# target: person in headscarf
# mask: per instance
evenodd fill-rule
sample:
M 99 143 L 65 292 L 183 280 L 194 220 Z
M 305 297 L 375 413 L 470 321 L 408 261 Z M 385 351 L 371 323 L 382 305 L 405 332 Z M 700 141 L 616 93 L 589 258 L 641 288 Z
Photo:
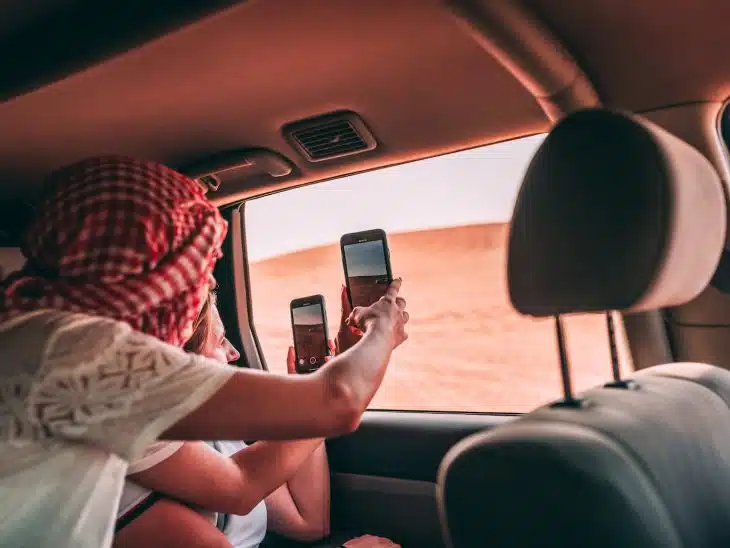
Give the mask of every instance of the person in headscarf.
M 313 440 L 354 430 L 383 378 L 392 350 L 406 339 L 404 328 L 408 318 L 398 279 L 374 306 L 354 310 L 347 322 L 365 332 L 361 341 L 310 376 L 281 376 L 232 367 L 186 352 L 181 348 L 193 332 L 193 325 L 210 291 L 212 272 L 228 227 L 218 211 L 205 197 L 196 182 L 162 165 L 119 156 L 107 156 L 84 160 L 52 174 L 23 244 L 26 266 L 0 283 L 0 477 L 0 545 L 16 548 L 106 548 L 111 544 L 117 508 L 128 463 L 162 448 L 155 440 L 298 439 L 279 466 L 296 468 L 311 452 Z M 213 467 L 209 480 L 225 485 L 243 481 L 234 460 L 215 454 L 225 465 Z M 239 513 L 249 502 L 236 495 L 229 500 L 231 513 Z M 260 442 L 262 447 L 282 442 Z

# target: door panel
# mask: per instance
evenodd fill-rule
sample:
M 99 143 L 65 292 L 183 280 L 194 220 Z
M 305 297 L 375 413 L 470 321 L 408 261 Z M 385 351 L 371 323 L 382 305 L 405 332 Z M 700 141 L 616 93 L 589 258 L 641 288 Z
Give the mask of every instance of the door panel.
M 328 441 L 328 453 L 332 475 L 332 527 L 334 532 L 370 533 L 387 537 L 397 541 L 405 547 L 430 548 L 443 547 L 435 496 L 437 471 L 442 458 L 453 445 L 470 434 L 496 426 L 514 418 L 506 415 L 487 415 L 392 412 L 367 412 L 359 429 L 354 434 Z

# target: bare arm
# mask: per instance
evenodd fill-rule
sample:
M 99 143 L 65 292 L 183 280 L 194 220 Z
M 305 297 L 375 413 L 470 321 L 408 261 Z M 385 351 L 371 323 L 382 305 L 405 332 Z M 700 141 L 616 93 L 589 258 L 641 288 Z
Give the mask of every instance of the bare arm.
M 371 307 L 353 311 L 352 322 L 366 330 L 362 340 L 347 351 L 331 360 L 314 374 L 299 376 L 282 376 L 244 369 L 238 371 L 209 399 L 162 434 L 161 439 L 181 440 L 294 439 L 328 437 L 352 432 L 358 427 L 361 416 L 380 385 L 393 348 L 405 340 L 404 324 L 408 319 L 404 301 L 397 298 L 401 282 L 397 279 L 390 287 L 386 296 Z
M 223 532 L 219 531 L 208 519 L 198 512 L 177 502 L 162 498 L 114 535 L 113 548 L 145 548 L 180 547 L 231 548 L 231 544 Z
M 268 522 L 268 528 L 284 536 L 298 541 L 309 542 L 321 539 L 329 535 L 330 525 L 330 485 L 329 470 L 325 445 L 322 442 L 289 480 L 266 498 Z M 290 375 L 296 375 L 296 361 L 294 347 L 289 347 L 287 357 L 287 370 Z M 337 350 L 334 342 L 327 341 L 332 354 Z
M 189 442 L 170 457 L 157 465 L 128 477 L 132 481 L 151 490 L 157 491 L 177 500 L 209 510 L 240 515 L 248 514 L 255 506 L 292 477 L 316 448 L 322 445 L 322 439 L 281 442 L 264 441 L 255 443 L 228 457 L 217 452 L 202 442 Z
M 266 500 L 268 515 L 268 527 L 275 532 L 292 539 L 304 542 L 316 541 L 330 535 L 330 477 L 325 446 L 323 442 L 302 465 L 291 479 L 271 494 Z
M 276 531 L 299 540 L 313 540 L 326 536 L 329 528 L 329 474 L 323 440 L 306 440 L 299 442 L 257 442 L 230 457 L 240 470 L 234 470 L 223 460 L 212 455 L 207 446 L 188 443 L 184 451 L 142 472 L 130 475 L 130 479 L 143 486 L 168 495 L 189 504 L 194 504 L 209 510 L 219 510 L 223 507 L 236 509 L 233 513 L 244 514 L 267 497 L 270 523 L 279 523 L 278 527 L 269 525 Z M 290 346 L 286 361 L 289 373 L 296 373 L 294 350 Z M 330 348 L 334 350 L 334 344 L 329 342 Z

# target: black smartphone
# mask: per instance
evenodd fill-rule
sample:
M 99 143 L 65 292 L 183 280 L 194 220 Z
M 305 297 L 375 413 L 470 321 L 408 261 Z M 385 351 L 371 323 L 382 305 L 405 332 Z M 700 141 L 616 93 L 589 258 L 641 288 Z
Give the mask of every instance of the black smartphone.
M 315 371 L 324 364 L 326 359 L 330 354 L 328 343 L 328 330 L 324 297 L 320 295 L 311 296 L 292 300 L 290 304 L 290 310 L 294 344 L 297 373 L 307 373 Z
M 346 234 L 341 237 L 340 244 L 347 290 L 350 303 L 353 307 L 371 305 L 383 296 L 392 280 L 392 274 L 386 234 L 381 228 L 354 233 Z

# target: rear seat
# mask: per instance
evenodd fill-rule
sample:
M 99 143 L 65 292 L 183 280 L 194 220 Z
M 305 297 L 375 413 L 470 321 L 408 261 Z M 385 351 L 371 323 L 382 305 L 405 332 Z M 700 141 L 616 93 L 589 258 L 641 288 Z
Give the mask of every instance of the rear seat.
M 459 443 L 446 455 L 439 474 L 439 502 L 449 546 L 532 547 L 543 546 L 697 548 L 730 546 L 730 372 L 709 365 L 684 363 L 657 366 L 573 397 L 569 382 L 565 383 L 565 397 L 492 431 L 475 435 Z M 638 311 L 675 306 L 693 299 L 708 284 L 718 263 L 726 232 L 725 194 L 717 173 L 701 154 L 668 133 L 638 118 L 597 109 L 575 113 L 559 123 L 541 146 L 527 172 L 516 204 L 510 239 L 508 270 L 510 297 L 517 311 L 535 317 L 555 316 L 558 328 L 562 314 L 612 311 Z M 561 365 L 566 381 L 570 378 L 566 358 Z
M 11 273 L 18 270 L 23 266 L 25 259 L 23 256 L 19 247 L 0 247 L 0 280 L 6 277 Z
M 23 232 L 33 214 L 32 206 L 25 202 L 10 200 L 0 200 L 0 280 L 10 273 L 20 269 L 26 260 L 20 249 Z

